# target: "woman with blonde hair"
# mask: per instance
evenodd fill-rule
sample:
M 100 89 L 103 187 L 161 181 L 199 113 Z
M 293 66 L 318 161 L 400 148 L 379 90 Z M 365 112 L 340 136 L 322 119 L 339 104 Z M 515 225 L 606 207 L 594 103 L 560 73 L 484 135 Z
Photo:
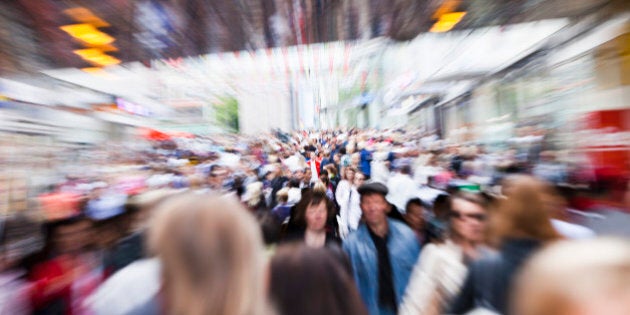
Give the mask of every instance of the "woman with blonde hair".
M 549 187 L 543 182 L 530 176 L 517 175 L 506 179 L 504 186 L 505 198 L 499 201 L 497 211 L 490 216 L 489 229 L 489 241 L 498 248 L 498 252 L 492 255 L 488 255 L 473 263 L 459 295 L 453 304 L 450 313 L 457 314 L 463 314 L 476 308 L 482 308 L 504 314 L 508 311 L 508 298 L 514 276 L 520 269 L 523 263 L 538 249 L 545 244 L 561 238 L 551 224 L 549 207 L 547 203 L 550 194 Z
M 574 314 L 587 315 L 625 315 L 630 314 L 630 242 L 624 239 L 606 238 L 599 239 L 557 242 L 538 253 L 529 261 L 515 282 L 515 290 L 510 314 L 521 315 L 570 315 Z
M 184 194 L 169 199 L 158 208 L 150 231 L 149 240 L 150 248 L 162 264 L 162 288 L 160 296 L 161 300 L 153 304 L 165 314 L 216 315 L 245 315 L 270 314 L 265 297 L 265 269 L 267 265 L 260 229 L 253 216 L 232 196 Z

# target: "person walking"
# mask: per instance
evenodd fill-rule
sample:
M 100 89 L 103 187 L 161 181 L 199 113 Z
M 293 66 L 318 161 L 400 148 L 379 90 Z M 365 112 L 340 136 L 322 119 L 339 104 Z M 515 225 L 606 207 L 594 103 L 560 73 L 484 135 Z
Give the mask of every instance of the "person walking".
M 478 194 L 460 193 L 452 197 L 452 203 L 449 216 L 449 228 L 448 237 L 444 242 L 425 245 L 413 272 L 399 312 L 400 315 L 436 315 L 444 313 L 448 305 L 457 295 L 468 271 L 468 264 L 479 256 L 483 248 L 487 215 L 488 200 Z
M 339 254 L 346 256 L 342 251 L 335 252 L 328 248 L 314 248 L 300 244 L 281 245 L 271 261 L 270 274 L 270 299 L 279 315 L 368 315 L 367 310 L 362 301 L 356 286 L 348 269 L 339 258 Z
M 339 184 L 335 196 L 340 209 L 338 222 L 340 229 L 340 233 L 344 238 L 351 232 L 357 229 L 361 217 L 360 198 L 357 188 L 362 184 L 364 179 L 363 174 L 359 174 L 355 168 L 349 167 L 345 169 L 345 177 Z
M 381 315 L 396 314 L 408 283 L 409 278 L 420 251 L 420 245 L 413 231 L 403 223 L 387 218 L 389 207 L 386 197 L 388 191 L 386 186 L 380 183 L 370 183 L 359 186 L 360 204 L 366 224 L 361 224 L 356 232 L 349 235 L 343 244 L 343 248 L 348 254 L 360 294 L 371 315 Z
M 511 291 L 514 277 L 520 270 L 525 261 L 537 250 L 546 244 L 562 238 L 551 224 L 549 207 L 547 203 L 548 187 L 544 182 L 527 175 L 517 175 L 506 179 L 504 185 L 506 198 L 500 201 L 498 209 L 491 219 L 489 229 L 490 241 L 499 248 L 498 253 L 486 256 L 471 264 L 468 275 L 458 296 L 454 301 L 451 307 L 450 313 L 457 314 L 464 314 L 474 309 L 482 308 L 502 314 L 506 314 L 509 309 L 509 295 Z

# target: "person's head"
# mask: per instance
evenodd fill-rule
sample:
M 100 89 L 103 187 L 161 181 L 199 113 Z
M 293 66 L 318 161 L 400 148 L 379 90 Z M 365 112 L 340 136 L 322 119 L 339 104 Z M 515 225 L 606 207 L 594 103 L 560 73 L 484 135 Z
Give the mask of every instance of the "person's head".
M 547 203 L 549 194 L 549 186 L 545 183 L 533 177 L 525 175 L 513 175 L 505 180 L 503 189 L 505 198 L 499 201 L 496 213 L 491 216 L 490 227 L 490 241 L 498 246 L 505 238 L 526 238 L 535 239 L 544 242 L 553 240 L 559 238 L 559 235 L 552 225 L 550 219 L 550 209 Z
M 303 169 L 298 169 L 293 172 L 293 179 L 295 179 L 299 181 L 302 181 L 305 177 L 305 173 Z
M 361 172 L 357 171 L 355 174 L 353 184 L 355 187 L 359 187 L 364 184 L 365 180 L 365 175 Z
M 479 243 L 484 240 L 486 229 L 486 223 L 488 215 L 487 210 L 489 206 L 489 200 L 480 194 L 469 193 L 465 192 L 460 192 L 451 198 L 450 217 L 450 227 L 451 237 L 460 239 L 475 243 Z
M 367 184 L 364 184 L 357 189 L 360 195 L 360 205 L 365 221 L 369 226 L 381 224 L 386 220 L 390 206 L 386 199 L 386 197 L 388 190 L 386 186 L 380 183 L 371 183 Z
M 326 195 L 327 190 L 327 186 L 321 181 L 317 181 L 313 186 L 312 191 L 313 189 L 313 193 L 317 194 Z
M 124 227 L 126 217 L 124 213 L 120 215 L 107 219 L 96 221 L 94 224 L 93 231 L 95 236 L 99 237 L 95 240 L 101 248 L 111 248 L 124 235 L 125 231 L 125 225 Z
M 425 207 L 422 201 L 418 198 L 413 198 L 408 201 L 406 205 L 406 211 L 404 215 L 404 219 L 409 227 L 413 230 L 417 232 L 423 230 L 425 226 L 425 219 L 424 215 L 425 211 Z
M 310 168 L 308 168 L 304 170 L 304 176 L 302 180 L 303 181 L 308 181 L 310 180 L 312 176 L 312 172 Z
M 339 164 L 341 160 L 341 154 L 339 153 L 335 153 L 333 156 L 333 160 L 335 164 Z
M 254 182 L 247 185 L 245 193 L 243 196 L 243 200 L 247 205 L 249 207 L 253 209 L 259 205 L 264 199 L 263 192 L 262 190 L 264 185 L 260 182 Z
M 355 145 L 352 143 L 348 144 L 345 148 L 346 154 L 353 154 L 355 151 Z
M 281 189 L 276 193 L 276 199 L 279 204 L 286 204 L 288 201 L 289 192 L 289 188 L 286 187 Z
M 359 152 L 352 154 L 351 159 L 351 165 L 356 166 L 354 167 L 358 166 L 361 160 L 361 156 Z
M 343 177 L 343 179 L 348 181 L 352 184 L 354 182 L 354 178 L 357 171 L 354 167 L 346 167 L 345 169 L 345 173 Z
M 324 169 L 320 173 L 319 179 L 326 185 L 330 182 L 329 173 L 328 171 Z
M 13 268 L 19 264 L 27 255 L 32 254 L 30 245 L 40 245 L 42 240 L 40 235 L 41 233 L 41 224 L 24 216 L 19 216 L 9 215 L 0 222 L 1 226 L 0 231 L 0 273 Z
M 325 166 L 325 171 L 326 169 L 329 174 L 330 179 L 331 178 L 335 178 L 337 176 L 338 172 L 337 168 L 332 164 L 327 164 L 329 165 Z
M 448 220 L 451 208 L 451 196 L 447 194 L 439 194 L 433 202 L 433 213 L 438 219 L 443 220 Z
M 309 154 L 310 159 L 312 160 L 316 160 L 318 156 L 316 152 L 315 151 L 311 151 Z
M 306 208 L 305 214 L 305 218 L 306 228 L 313 231 L 320 232 L 325 230 L 327 221 L 334 216 L 334 209 L 330 200 L 325 197 L 325 195 L 318 193 L 314 193 L 311 199 Z
M 228 174 L 228 170 L 222 166 L 216 164 L 211 166 L 210 170 L 209 179 L 211 185 L 215 187 L 222 185 L 225 180 L 226 179 Z
M 46 228 L 47 232 L 47 243 L 55 254 L 76 254 L 86 249 L 93 240 L 93 229 L 92 231 L 93 222 L 85 216 L 77 216 L 53 222 L 47 224 Z
M 202 195 L 187 193 L 170 198 L 160 205 L 153 220 L 149 234 L 149 248 L 161 261 L 165 305 L 169 308 L 166 313 L 175 314 L 259 314 L 264 312 L 265 306 L 264 290 L 265 258 L 260 228 L 254 218 L 237 200 L 230 196 Z
M 562 241 L 552 244 L 535 255 L 526 265 L 517 279 L 513 296 L 513 309 L 509 314 L 522 315 L 623 315 L 630 314 L 630 245 L 627 240 L 607 238 L 600 239 L 573 241 Z
M 409 165 L 404 165 L 400 167 L 400 173 L 406 175 L 411 175 L 411 166 Z
M 279 315 L 292 315 L 296 314 L 305 315 L 344 315 L 349 314 L 366 315 L 367 312 L 351 275 L 332 251 L 326 248 L 311 248 L 299 243 L 280 246 L 271 261 L 270 276 L 270 300 L 275 307 Z

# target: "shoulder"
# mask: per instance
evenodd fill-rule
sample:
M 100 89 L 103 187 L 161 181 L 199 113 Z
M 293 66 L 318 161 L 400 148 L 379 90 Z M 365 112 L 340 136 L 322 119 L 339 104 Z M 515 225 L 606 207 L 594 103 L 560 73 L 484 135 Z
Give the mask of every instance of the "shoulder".
M 502 256 L 499 252 L 493 251 L 485 251 L 482 257 L 472 262 L 470 266 L 471 273 L 475 274 L 476 273 L 480 273 L 484 274 L 488 272 L 495 271 L 495 273 L 503 262 Z
M 361 224 L 356 231 L 350 233 L 342 243 L 342 246 L 344 250 L 348 251 L 354 248 L 359 244 L 365 241 L 366 238 L 365 235 L 367 233 L 366 228 L 364 224 Z
M 394 219 L 388 219 L 390 227 L 395 234 L 398 234 L 406 238 L 410 238 L 415 239 L 415 235 L 411 229 L 405 224 L 404 223 Z

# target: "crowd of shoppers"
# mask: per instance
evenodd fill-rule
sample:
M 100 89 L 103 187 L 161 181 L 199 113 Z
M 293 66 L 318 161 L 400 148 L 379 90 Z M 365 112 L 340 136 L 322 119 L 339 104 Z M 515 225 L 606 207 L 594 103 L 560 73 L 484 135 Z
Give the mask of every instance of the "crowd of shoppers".
M 256 137 L 218 136 L 210 138 L 160 140 L 152 143 L 152 147 L 117 155 L 86 167 L 84 174 L 66 174 L 37 197 L 30 210 L 4 215 L 0 221 L 0 314 L 370 314 L 465 314 L 473 311 L 500 314 L 574 314 L 570 310 L 611 302 L 617 310 L 626 310 L 628 282 L 614 282 L 614 276 L 627 277 L 628 257 L 621 254 L 571 265 L 572 256 L 565 248 L 591 248 L 595 252 L 616 248 L 627 251 L 627 240 L 588 241 L 602 234 L 626 236 L 626 229 L 607 228 L 592 211 L 623 213 L 629 209 L 627 173 L 582 176 L 584 166 L 561 161 L 550 150 L 510 154 L 519 148 L 486 148 L 473 144 L 454 144 L 400 130 L 338 130 L 285 133 L 278 131 Z M 599 268 L 609 281 L 598 283 L 591 295 L 602 299 L 583 300 L 581 291 L 535 282 L 529 278 L 572 277 L 589 268 Z M 551 292 L 564 301 L 565 313 L 543 312 L 545 296 L 530 291 Z M 565 263 L 572 268 L 561 274 L 553 273 Z M 536 298 L 539 304 L 520 303 L 524 298 Z M 620 294 L 610 295 L 603 291 L 614 289 Z

